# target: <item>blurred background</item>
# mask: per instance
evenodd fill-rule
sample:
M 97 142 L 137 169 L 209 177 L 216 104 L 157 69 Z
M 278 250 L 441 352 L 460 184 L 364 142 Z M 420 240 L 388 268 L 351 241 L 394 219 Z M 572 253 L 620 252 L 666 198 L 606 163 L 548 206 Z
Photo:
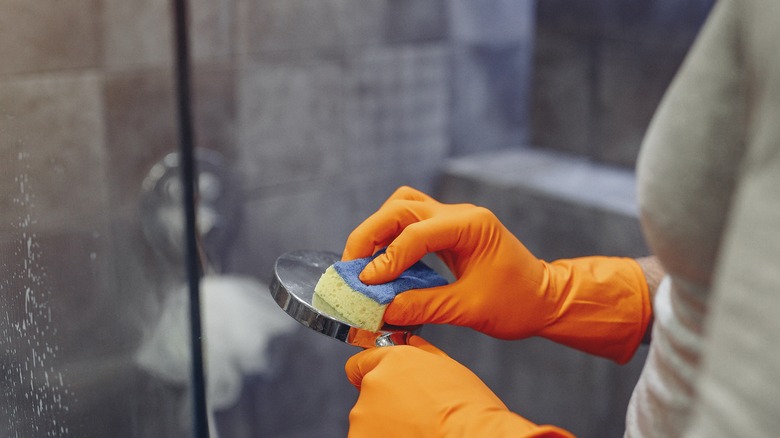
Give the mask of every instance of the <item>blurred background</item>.
M 488 206 L 539 257 L 549 259 L 598 253 L 639 257 L 646 251 L 635 213 L 633 167 L 645 128 L 714 0 L 544 0 L 193 0 L 189 5 L 195 124 L 201 195 L 199 219 L 208 265 L 202 286 L 211 417 L 214 437 L 346 436 L 348 413 L 358 394 L 342 373 L 344 362 L 356 349 L 300 327 L 269 300 L 267 286 L 275 258 L 287 251 L 301 249 L 341 251 L 349 231 L 378 207 L 398 185 L 408 184 L 449 202 L 470 202 Z M 185 437 L 192 433 L 188 335 L 177 154 L 172 9 L 166 0 L 72 0 L 67 2 L 0 0 L 0 361 L 2 372 L 0 437 Z M 630 364 L 621 367 L 541 340 L 497 341 L 462 328 L 425 327 L 424 336 L 475 371 L 512 409 L 537 422 L 557 424 L 583 437 L 622 436 L 625 409 L 646 353 L 642 348 Z

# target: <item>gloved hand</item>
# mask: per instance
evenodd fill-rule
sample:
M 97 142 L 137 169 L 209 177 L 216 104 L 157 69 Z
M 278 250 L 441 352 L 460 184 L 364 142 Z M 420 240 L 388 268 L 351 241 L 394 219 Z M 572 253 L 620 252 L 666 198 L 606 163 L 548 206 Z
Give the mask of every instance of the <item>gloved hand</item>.
M 470 327 L 489 335 L 504 339 L 519 339 L 536 335 L 623 363 L 632 357 L 642 338 L 651 314 L 647 285 L 640 266 L 632 259 L 598 256 L 548 262 L 537 259 L 489 210 L 469 204 L 444 204 L 412 188 L 402 186 L 379 209 L 352 232 L 347 241 L 343 258 L 347 260 L 371 255 L 379 248 L 387 246 L 385 254 L 378 257 L 364 269 L 359 278 L 367 284 L 378 284 L 392 280 L 427 253 L 434 252 L 445 262 L 458 280 L 446 286 L 408 291 L 398 295 L 385 311 L 385 322 L 396 325 L 414 325 L 426 323 L 446 323 Z
M 569 433 L 552 426 L 539 426 L 508 410 L 501 400 L 472 372 L 421 338 L 415 336 L 410 339 L 410 345 L 374 348 L 360 352 L 349 359 L 345 367 L 349 381 L 361 391 L 356 404 L 350 413 L 350 437 L 505 437 L 572 437 Z

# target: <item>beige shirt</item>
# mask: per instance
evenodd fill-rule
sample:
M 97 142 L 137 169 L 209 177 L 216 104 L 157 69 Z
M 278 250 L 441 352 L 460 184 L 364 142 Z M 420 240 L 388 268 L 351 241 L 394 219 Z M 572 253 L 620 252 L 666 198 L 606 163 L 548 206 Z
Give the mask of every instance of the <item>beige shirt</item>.
M 632 398 L 627 416 L 626 437 L 722 436 L 737 437 L 780 436 L 780 0 L 720 0 L 713 11 L 661 105 L 647 133 L 638 164 L 639 197 L 642 221 L 648 243 L 668 272 L 654 302 L 655 322 L 648 359 Z

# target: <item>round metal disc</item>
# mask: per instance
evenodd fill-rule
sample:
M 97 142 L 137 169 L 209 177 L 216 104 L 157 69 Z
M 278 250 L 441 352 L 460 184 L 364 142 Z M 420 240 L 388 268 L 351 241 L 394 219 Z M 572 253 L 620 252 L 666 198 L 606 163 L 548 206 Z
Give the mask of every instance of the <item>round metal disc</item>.
M 406 344 L 409 336 L 420 327 L 399 327 L 385 326 L 377 333 L 372 332 L 353 326 L 321 305 L 315 305 L 314 288 L 321 276 L 329 266 L 341 259 L 340 255 L 331 252 L 317 251 L 294 251 L 282 255 L 276 261 L 274 269 L 274 277 L 270 285 L 270 291 L 273 298 L 282 309 L 297 321 L 312 330 L 347 343 L 365 348 L 369 347 Z

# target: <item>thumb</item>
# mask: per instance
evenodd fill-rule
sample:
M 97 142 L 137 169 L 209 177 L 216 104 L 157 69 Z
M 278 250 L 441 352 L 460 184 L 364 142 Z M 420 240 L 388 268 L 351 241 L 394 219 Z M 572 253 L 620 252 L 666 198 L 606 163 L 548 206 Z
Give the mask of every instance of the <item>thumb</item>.
M 389 245 L 386 249 L 385 253 L 378 256 L 368 264 L 360 274 L 359 279 L 366 284 L 381 284 L 389 282 L 397 278 L 407 269 L 422 258 L 427 252 L 425 247 L 418 242 L 405 246 L 397 241 Z
M 445 218 L 432 218 L 409 224 L 387 247 L 385 253 L 377 257 L 370 263 L 366 267 L 360 275 L 360 280 L 367 284 L 379 284 L 388 282 L 395 279 L 415 263 L 423 258 L 426 254 L 452 248 L 457 245 L 460 235 L 458 223 Z
M 435 199 L 428 195 L 420 191 L 409 186 L 401 186 L 386 200 L 384 204 L 394 200 L 409 200 L 425 202 L 432 202 L 439 203 Z
M 394 347 L 376 348 L 367 349 L 356 354 L 349 358 L 345 365 L 345 370 L 348 380 L 360 391 L 363 378 L 366 374 L 372 371 L 379 363 L 389 349 Z
M 448 355 L 421 337 L 416 335 L 411 335 L 407 342 L 406 346 L 402 345 L 386 347 L 373 347 L 362 351 L 354 355 L 348 359 L 345 365 L 345 371 L 348 379 L 359 391 L 361 388 L 362 380 L 368 373 L 373 371 L 388 354 L 401 353 L 409 354 L 412 350 L 401 350 L 407 348 L 414 347 L 426 352 L 443 357 L 449 357 Z
M 411 335 L 407 341 L 407 344 L 421 349 L 422 350 L 436 355 L 445 357 L 449 357 L 446 353 L 427 341 L 421 337 L 416 335 Z

